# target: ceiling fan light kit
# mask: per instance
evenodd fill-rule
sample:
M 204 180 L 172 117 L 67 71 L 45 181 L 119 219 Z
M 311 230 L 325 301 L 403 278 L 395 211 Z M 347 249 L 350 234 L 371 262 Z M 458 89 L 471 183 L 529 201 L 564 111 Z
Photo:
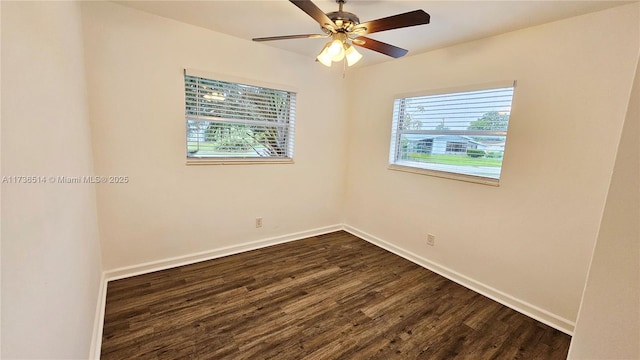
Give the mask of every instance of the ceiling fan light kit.
M 315 34 L 293 35 L 256 38 L 252 39 L 257 42 L 290 39 L 313 38 L 324 38 L 331 37 L 331 41 L 327 42 L 316 59 L 323 65 L 330 67 L 333 62 L 346 61 L 347 66 L 352 66 L 364 56 L 355 49 L 356 45 L 395 58 L 403 57 L 409 51 L 404 49 L 369 38 L 362 36 L 371 33 L 419 25 L 428 24 L 431 16 L 422 10 L 417 10 L 379 19 L 361 23 L 355 14 L 343 11 L 343 6 L 347 0 L 335 0 L 339 5 L 339 11 L 325 13 L 309 0 L 288 0 L 310 16 L 319 23 L 324 34 Z
M 317 56 L 317 60 L 322 64 L 328 67 L 332 66 L 332 62 L 339 62 L 346 59 L 347 65 L 351 66 L 358 62 L 363 56 L 351 45 L 346 42 L 347 36 L 341 32 L 334 35 L 334 36 L 332 41 L 326 43 L 319 55 Z

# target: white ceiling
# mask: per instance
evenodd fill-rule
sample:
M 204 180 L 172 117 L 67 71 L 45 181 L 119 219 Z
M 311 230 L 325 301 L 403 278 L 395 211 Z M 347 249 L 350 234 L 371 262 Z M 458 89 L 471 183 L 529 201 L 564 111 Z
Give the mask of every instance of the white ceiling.
M 423 8 L 431 17 L 431 24 L 388 31 L 367 35 L 374 39 L 407 49 L 410 55 L 528 27 L 621 5 L 631 1 L 549 1 L 454 1 L 348 0 L 343 10 L 356 14 L 362 22 Z M 217 0 L 199 1 L 175 0 L 171 1 L 115 1 L 120 4 L 158 15 L 248 40 L 257 37 L 300 34 L 321 33 L 319 25 L 310 17 L 287 0 L 235 1 L 223 1 Z M 266 42 L 262 44 L 302 54 L 313 60 L 327 39 L 296 39 Z M 363 48 L 364 59 L 357 65 L 360 66 L 389 61 L 394 59 Z M 314 0 L 315 4 L 325 12 L 337 11 L 338 6 L 334 0 Z

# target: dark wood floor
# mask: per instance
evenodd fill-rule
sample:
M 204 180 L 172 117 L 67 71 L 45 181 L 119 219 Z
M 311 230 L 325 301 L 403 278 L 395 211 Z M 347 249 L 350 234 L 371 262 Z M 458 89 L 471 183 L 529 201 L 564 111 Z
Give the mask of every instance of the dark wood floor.
M 343 231 L 325 235 L 181 267 L 111 282 L 108 289 L 102 348 L 103 359 L 311 359 L 566 359 L 570 337 Z

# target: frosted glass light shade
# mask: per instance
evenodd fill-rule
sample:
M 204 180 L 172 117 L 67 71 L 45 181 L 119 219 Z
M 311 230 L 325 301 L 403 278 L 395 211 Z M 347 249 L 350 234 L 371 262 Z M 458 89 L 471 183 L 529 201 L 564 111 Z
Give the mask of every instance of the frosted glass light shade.
M 325 46 L 318 56 L 317 55 L 317 60 L 322 64 L 328 67 L 331 67 L 332 62 L 332 58 L 328 53 L 327 48 L 328 50 L 328 46 Z
M 331 57 L 332 61 L 338 62 L 344 59 L 345 53 L 344 45 L 343 41 L 339 39 L 334 39 L 330 44 L 327 50 L 328 53 Z
M 345 53 L 348 67 L 349 66 L 351 66 L 357 63 L 363 56 L 356 50 L 354 46 L 348 46 L 348 47 Z

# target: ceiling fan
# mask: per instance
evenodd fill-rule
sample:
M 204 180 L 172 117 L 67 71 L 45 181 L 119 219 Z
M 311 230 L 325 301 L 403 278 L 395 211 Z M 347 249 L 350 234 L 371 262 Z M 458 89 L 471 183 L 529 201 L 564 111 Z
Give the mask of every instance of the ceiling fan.
M 358 17 L 354 14 L 342 10 L 346 0 L 335 0 L 339 5 L 339 11 L 325 13 L 309 0 L 288 0 L 310 16 L 319 23 L 324 34 L 305 34 L 255 38 L 251 40 L 260 42 L 277 40 L 315 38 L 331 38 L 317 57 L 318 61 L 326 66 L 331 66 L 332 62 L 338 62 L 344 59 L 349 67 L 359 61 L 363 57 L 352 45 L 365 48 L 396 58 L 406 55 L 407 50 L 363 36 L 372 33 L 419 25 L 428 24 L 431 16 L 423 10 L 417 10 L 361 23 Z

